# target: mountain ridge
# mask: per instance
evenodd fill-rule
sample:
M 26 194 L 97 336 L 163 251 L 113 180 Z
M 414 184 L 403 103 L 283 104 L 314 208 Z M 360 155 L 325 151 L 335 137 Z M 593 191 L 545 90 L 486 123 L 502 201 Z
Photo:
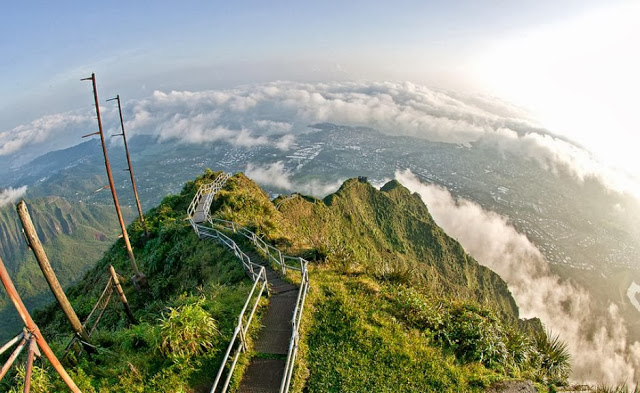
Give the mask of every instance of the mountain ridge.
M 303 317 L 299 359 L 293 383 L 293 391 L 323 392 L 401 389 L 405 391 L 482 391 L 496 381 L 523 378 L 553 384 L 566 378 L 566 365 L 544 366 L 542 347 L 534 343 L 534 336 L 548 340 L 538 323 L 518 322 L 517 307 L 500 276 L 480 266 L 435 224 L 422 200 L 395 181 L 389 183 L 379 191 L 362 179 L 347 179 L 338 191 L 323 200 L 297 195 L 276 209 L 283 196 L 273 200 L 251 180 L 240 173 L 232 176 L 213 201 L 211 215 L 241 224 L 290 255 L 301 255 L 311 261 L 311 288 Z M 145 238 L 137 221 L 128 227 L 140 269 L 146 273 L 151 288 L 137 293 L 128 279 L 123 285 L 139 324 L 129 327 L 114 308 L 105 315 L 95 336 L 96 344 L 110 350 L 96 364 L 77 353 L 70 365 L 72 374 L 84 384 L 84 390 L 161 392 L 170 389 L 205 390 L 216 368 L 250 285 L 232 255 L 216 243 L 199 239 L 184 219 L 185 211 L 199 186 L 213 180 L 219 173 L 210 171 L 185 185 L 180 194 L 165 197 L 161 204 L 146 214 L 150 236 Z M 111 265 L 127 277 L 131 274 L 127 256 L 119 239 L 84 277 L 66 292 L 82 320 L 87 315 L 102 289 L 107 267 Z M 61 348 L 69 328 L 54 304 L 35 314 L 45 336 L 62 338 L 56 345 Z M 241 366 L 233 382 L 236 387 L 244 372 Z M 213 324 L 220 333 L 200 330 Z M 163 350 L 168 344 L 178 349 L 176 354 Z M 253 354 L 249 351 L 240 362 L 244 365 Z M 255 329 L 259 329 L 260 307 Z

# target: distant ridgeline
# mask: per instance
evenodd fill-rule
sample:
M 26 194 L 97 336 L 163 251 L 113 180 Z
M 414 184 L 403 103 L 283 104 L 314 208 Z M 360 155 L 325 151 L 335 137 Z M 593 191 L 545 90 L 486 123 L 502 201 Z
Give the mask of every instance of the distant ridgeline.
M 460 244 L 436 225 L 421 199 L 393 180 L 378 191 L 363 178 L 347 180 L 337 192 L 321 200 L 296 194 L 270 200 L 267 194 L 243 174 L 233 175 L 214 199 L 210 214 L 248 228 L 284 253 L 309 259 L 311 286 L 301 324 L 301 341 L 291 391 L 326 392 L 331 391 L 482 392 L 495 382 L 513 379 L 529 379 L 545 392 L 549 384 L 562 384 L 569 374 L 568 359 L 562 343 L 546 335 L 538 319 L 520 321 L 516 304 L 502 278 L 467 255 Z M 119 307 L 108 308 L 94 336 L 94 344 L 105 350 L 89 358 L 81 353 L 71 356 L 67 367 L 84 391 L 209 391 L 252 282 L 232 254 L 214 241 L 200 240 L 185 220 L 185 211 L 200 185 L 212 182 L 218 174 L 207 170 L 204 175 L 186 184 L 180 194 L 168 196 L 145 216 L 150 235 L 146 239 L 136 221 L 128 227 L 140 269 L 148 276 L 149 289 L 135 292 L 129 279 L 122 284 L 139 324 L 129 327 Z M 66 292 L 82 320 L 89 312 L 105 286 L 107 268 L 111 263 L 125 278 L 131 275 L 127 256 L 119 239 L 85 276 Z M 71 335 L 70 329 L 54 304 L 36 315 L 44 334 L 63 348 Z M 229 232 L 243 250 L 256 253 L 251 244 Z M 245 368 L 240 365 L 231 382 L 237 388 Z M 248 356 L 265 356 L 250 350 L 241 356 L 239 365 L 248 364 Z M 257 330 L 268 299 L 264 300 L 252 329 Z M 54 390 L 58 382 L 50 371 L 43 374 Z

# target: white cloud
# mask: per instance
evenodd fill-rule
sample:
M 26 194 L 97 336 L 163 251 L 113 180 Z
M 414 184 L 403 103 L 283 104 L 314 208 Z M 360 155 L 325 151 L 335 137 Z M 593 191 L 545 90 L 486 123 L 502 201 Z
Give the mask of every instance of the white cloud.
M 280 139 L 275 142 L 275 146 L 279 149 L 284 151 L 289 150 L 294 143 L 295 141 L 295 136 L 291 134 L 287 134 L 283 136 Z
M 292 124 L 288 122 L 279 121 L 265 120 L 255 120 L 254 123 L 256 126 L 268 132 L 279 133 L 283 133 L 290 132 L 292 128 Z
M 148 98 L 125 103 L 124 107 L 127 133 L 132 134 L 153 134 L 164 140 L 173 140 L 183 143 L 201 143 L 224 141 L 239 146 L 272 146 L 284 150 L 289 149 L 297 133 L 306 132 L 308 124 L 326 122 L 355 126 L 368 126 L 389 134 L 413 136 L 441 142 L 468 144 L 473 142 L 486 144 L 531 159 L 552 172 L 566 172 L 580 181 L 591 176 L 613 191 L 640 193 L 637 183 L 628 177 L 605 166 L 590 153 L 567 141 L 553 136 L 537 128 L 523 116 L 520 110 L 488 97 L 479 97 L 441 91 L 410 83 L 381 82 L 377 83 L 336 82 L 311 84 L 287 82 L 274 82 L 231 89 L 194 92 L 185 91 L 155 92 Z M 52 136 L 68 133 L 72 125 L 81 126 L 89 131 L 95 128 L 93 117 L 87 110 L 85 115 L 67 113 L 43 118 L 0 134 L 0 155 L 16 151 L 31 144 L 55 140 Z M 105 127 L 115 131 L 119 127 L 116 111 L 109 107 L 103 110 Z
M 251 163 L 248 164 L 245 171 L 246 176 L 263 185 L 266 185 L 286 190 L 291 190 L 292 186 L 289 172 L 285 171 L 283 161 L 279 161 L 262 167 L 256 166 Z
M 410 83 L 379 82 L 369 83 L 341 82 L 308 84 L 287 82 L 274 82 L 221 91 L 191 92 L 155 92 L 150 99 L 139 101 L 133 110 L 136 115 L 127 128 L 145 133 L 158 132 L 162 137 L 179 138 L 188 142 L 209 139 L 202 136 L 215 133 L 219 126 L 227 130 L 240 127 L 251 135 L 253 144 L 275 143 L 270 139 L 262 139 L 258 136 L 285 133 L 292 135 L 305 130 L 308 124 L 324 122 L 356 126 L 368 126 L 389 134 L 414 136 L 435 141 L 465 144 L 473 142 L 488 144 L 533 160 L 545 168 L 556 173 L 564 171 L 580 181 L 592 176 L 610 189 L 619 192 L 630 192 L 640 196 L 638 184 L 627 176 L 604 165 L 590 153 L 567 141 L 553 136 L 536 127 L 521 110 L 492 98 L 445 92 Z M 176 123 L 176 114 L 183 122 L 171 128 L 180 132 L 169 133 L 166 124 Z M 275 142 L 279 148 L 286 149 L 289 145 Z
M 12 129 L 0 133 L 0 155 L 5 155 L 15 153 L 28 146 L 41 144 L 65 137 L 64 132 L 70 129 L 89 128 L 91 117 L 87 114 L 83 114 L 68 112 L 44 116 L 27 124 L 17 126 Z
M 0 207 L 1 207 L 14 202 L 23 196 L 26 192 L 28 186 L 22 186 L 17 188 L 7 188 L 0 191 Z
M 454 199 L 450 193 L 442 187 L 421 183 L 414 174 L 407 170 L 396 172 L 396 178 L 410 190 L 420 195 L 437 223 L 450 235 L 457 239 L 477 261 L 498 273 L 507 283 L 520 308 L 522 317 L 538 317 L 567 343 L 572 357 L 573 378 L 578 381 L 609 384 L 636 381 L 640 375 L 640 342 L 627 342 L 627 328 L 617 306 L 611 303 L 605 310 L 599 309 L 586 290 L 560 278 L 551 272 L 540 251 L 523 235 L 519 233 L 510 225 L 505 217 L 483 209 L 479 204 L 463 199 Z
M 251 163 L 248 164 L 245 170 L 245 175 L 262 185 L 277 188 L 282 190 L 299 192 L 305 194 L 321 197 L 325 196 L 337 190 L 344 180 L 338 180 L 334 182 L 323 182 L 316 179 L 303 182 L 298 182 L 291 180 L 291 173 L 285 169 L 283 161 L 279 161 L 263 166 L 257 166 Z

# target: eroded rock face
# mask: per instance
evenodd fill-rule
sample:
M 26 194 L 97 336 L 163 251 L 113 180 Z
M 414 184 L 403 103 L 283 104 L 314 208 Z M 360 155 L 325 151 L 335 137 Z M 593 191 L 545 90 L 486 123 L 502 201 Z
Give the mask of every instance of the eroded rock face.
M 487 393 L 535 393 L 538 391 L 534 386 L 531 381 L 506 381 L 504 382 L 499 382 L 494 384 L 485 391 Z

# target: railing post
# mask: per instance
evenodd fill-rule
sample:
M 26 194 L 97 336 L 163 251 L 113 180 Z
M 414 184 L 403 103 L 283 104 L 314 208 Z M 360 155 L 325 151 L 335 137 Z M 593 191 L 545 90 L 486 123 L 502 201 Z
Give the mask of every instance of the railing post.
M 266 268 L 262 266 L 261 271 L 261 275 L 265 284 L 266 284 L 267 296 L 268 297 L 270 297 L 271 293 L 271 292 L 269 288 L 266 272 Z
M 278 250 L 280 263 L 281 265 L 281 269 L 283 276 L 286 276 L 286 266 L 284 260 L 284 259 L 280 250 Z
M 241 351 L 244 352 L 247 350 L 245 333 L 244 330 L 241 317 L 240 316 L 238 327 L 239 325 L 240 330 L 239 332 L 241 348 Z

